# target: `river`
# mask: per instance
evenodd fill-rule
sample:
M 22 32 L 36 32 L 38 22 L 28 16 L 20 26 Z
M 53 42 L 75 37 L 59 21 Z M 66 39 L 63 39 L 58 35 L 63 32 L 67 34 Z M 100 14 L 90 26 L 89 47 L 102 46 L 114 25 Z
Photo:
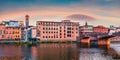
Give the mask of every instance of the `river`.
M 22 45 L 8 44 L 10 45 L 6 44 L 0 44 L 0 60 L 120 60 L 120 43 L 113 43 L 109 46 L 92 46 L 84 45 L 76 44 L 70 43 L 72 44 L 44 44 L 28 45 L 26 44 Z

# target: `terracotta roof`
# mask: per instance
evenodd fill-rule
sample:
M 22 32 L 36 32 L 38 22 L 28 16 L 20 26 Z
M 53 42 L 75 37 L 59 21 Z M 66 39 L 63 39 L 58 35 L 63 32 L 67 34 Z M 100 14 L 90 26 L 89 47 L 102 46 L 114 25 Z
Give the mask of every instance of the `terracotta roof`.
M 97 28 L 107 28 L 101 25 L 94 27 Z

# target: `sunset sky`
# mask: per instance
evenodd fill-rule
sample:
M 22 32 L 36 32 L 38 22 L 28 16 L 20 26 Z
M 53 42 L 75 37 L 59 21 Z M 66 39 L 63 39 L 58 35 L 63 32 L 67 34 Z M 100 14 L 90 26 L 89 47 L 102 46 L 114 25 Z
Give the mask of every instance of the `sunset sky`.
M 72 21 L 80 22 L 81 26 L 82 25 L 87 21 L 88 21 L 88 23 L 95 26 L 97 25 L 101 25 L 110 26 L 108 25 L 120 26 L 120 0 L 0 0 L 0 21 L 7 20 L 15 20 L 24 21 L 25 19 L 25 17 L 23 17 L 27 14 L 30 15 L 30 23 L 31 25 L 35 25 L 36 23 L 36 21 L 60 21 L 66 19 L 68 19 Z

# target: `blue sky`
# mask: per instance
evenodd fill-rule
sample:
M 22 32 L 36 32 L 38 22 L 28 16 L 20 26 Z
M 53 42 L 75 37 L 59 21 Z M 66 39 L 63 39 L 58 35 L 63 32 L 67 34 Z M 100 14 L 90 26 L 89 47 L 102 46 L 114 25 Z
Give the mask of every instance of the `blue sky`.
M 85 20 L 84 20 L 81 18 L 77 19 L 79 20 L 73 19 L 72 21 L 80 22 L 80 24 L 84 24 L 85 21 L 88 20 L 90 24 L 97 25 L 101 25 L 99 24 L 107 26 L 112 25 L 119 26 L 120 18 L 120 0 L 1 0 L 0 3 L 0 19 L 1 21 L 6 20 L 23 20 L 24 22 L 24 16 L 25 14 L 29 14 L 31 17 L 31 22 L 34 22 L 30 24 L 35 25 L 36 22 L 35 21 L 41 20 L 60 21 L 63 19 L 70 19 L 68 18 L 64 18 L 68 16 L 75 15 L 76 17 L 76 14 L 81 17 L 81 15 L 84 16 L 82 15 L 90 16 Z M 94 21 L 89 20 L 89 17 L 95 18 L 95 20 Z M 107 22 L 107 24 L 105 23 L 103 22 Z

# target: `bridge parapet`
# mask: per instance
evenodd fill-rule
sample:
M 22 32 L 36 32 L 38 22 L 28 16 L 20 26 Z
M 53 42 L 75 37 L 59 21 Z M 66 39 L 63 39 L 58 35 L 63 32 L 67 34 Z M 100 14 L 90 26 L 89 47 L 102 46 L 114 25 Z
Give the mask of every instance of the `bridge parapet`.
M 111 36 L 107 35 L 109 36 L 105 36 L 98 38 L 101 39 L 109 39 L 114 37 L 116 36 L 110 35 Z

